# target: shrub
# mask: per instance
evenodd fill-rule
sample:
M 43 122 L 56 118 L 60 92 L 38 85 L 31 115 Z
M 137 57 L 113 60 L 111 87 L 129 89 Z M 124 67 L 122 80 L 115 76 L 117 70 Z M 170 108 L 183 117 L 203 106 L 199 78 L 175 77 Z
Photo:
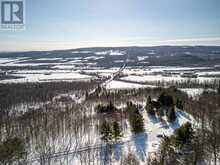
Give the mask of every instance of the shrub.
M 183 145 L 187 143 L 191 143 L 192 140 L 194 135 L 194 131 L 193 131 L 191 123 L 187 122 L 187 123 L 183 125 L 178 129 L 176 130 L 174 135 L 175 137 L 175 144 L 178 146 Z
M 106 113 L 113 112 L 117 110 L 116 107 L 114 107 L 113 103 L 110 101 L 108 105 L 106 105 L 98 104 L 96 108 L 97 113 Z
M 128 165 L 139 165 L 140 164 L 138 160 L 134 154 L 130 153 L 123 159 L 123 163 L 121 164 Z

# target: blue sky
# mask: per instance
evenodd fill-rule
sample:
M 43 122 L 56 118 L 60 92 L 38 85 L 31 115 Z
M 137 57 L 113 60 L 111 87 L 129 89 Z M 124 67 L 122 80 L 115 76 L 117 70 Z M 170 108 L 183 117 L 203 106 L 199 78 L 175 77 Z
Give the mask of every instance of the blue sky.
M 140 46 L 163 45 L 220 45 L 220 0 L 26 0 L 26 29 L 22 31 L 4 31 L 0 30 L 0 51 L 33 50 L 62 49 L 79 47 L 102 46 Z

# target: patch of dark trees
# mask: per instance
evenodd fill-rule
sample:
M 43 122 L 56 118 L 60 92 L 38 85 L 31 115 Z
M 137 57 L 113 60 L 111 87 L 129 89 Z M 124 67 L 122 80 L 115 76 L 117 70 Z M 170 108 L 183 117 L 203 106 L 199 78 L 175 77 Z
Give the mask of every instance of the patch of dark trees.
M 113 104 L 111 100 L 107 105 L 102 104 L 98 104 L 95 109 L 96 109 L 97 113 L 109 113 L 117 111 L 117 109 Z
M 85 91 L 96 85 L 96 83 L 94 82 L 46 82 L 44 83 L 20 83 L 4 84 L 0 84 L 0 109 L 5 109 L 9 108 L 14 105 L 22 103 L 33 102 L 40 102 L 51 101 L 51 99 L 55 96 L 60 93 L 67 93 L 71 91 L 80 90 L 85 90 Z
M 145 107 L 148 113 L 148 114 L 153 115 L 157 114 L 160 117 L 164 116 L 164 114 L 166 115 L 169 122 L 174 122 L 176 119 L 175 107 L 180 108 L 178 109 L 183 109 L 183 103 L 181 99 L 176 96 L 175 101 L 172 94 L 170 93 L 176 92 L 176 95 L 178 92 L 179 91 L 174 88 L 171 88 L 166 91 L 163 91 L 159 96 L 157 100 L 152 100 L 150 96 L 148 96 L 147 100 L 146 107 Z
M 131 102 L 127 102 L 127 109 L 129 122 L 131 127 L 131 131 L 135 134 L 136 134 L 140 133 L 144 131 L 144 122 L 142 114 L 139 111 L 138 106 L 134 104 Z

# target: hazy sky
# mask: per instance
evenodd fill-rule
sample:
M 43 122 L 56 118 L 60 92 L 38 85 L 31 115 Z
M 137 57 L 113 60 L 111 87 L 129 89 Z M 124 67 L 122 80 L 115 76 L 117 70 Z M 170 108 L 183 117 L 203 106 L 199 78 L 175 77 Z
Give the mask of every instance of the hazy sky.
M 220 45 L 220 0 L 26 0 L 26 29 L 23 31 L 4 31 L 0 30 L 0 50 L 34 50 L 57 49 L 97 46 L 127 46 L 131 45 L 135 46 L 162 45 Z

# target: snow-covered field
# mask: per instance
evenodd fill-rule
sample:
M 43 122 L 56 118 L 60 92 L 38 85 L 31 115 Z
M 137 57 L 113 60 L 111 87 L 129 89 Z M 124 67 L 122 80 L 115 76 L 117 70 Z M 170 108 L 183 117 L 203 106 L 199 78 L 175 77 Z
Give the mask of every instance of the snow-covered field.
M 23 60 L 28 58 L 29 57 L 24 57 L 18 58 L 19 57 L 15 58 L 0 58 L 0 67 L 2 65 L 6 65 L 11 63 L 15 63 L 20 61 L 24 61 Z
M 97 61 L 104 59 L 108 55 L 115 56 L 124 55 L 124 52 L 111 50 L 103 52 L 97 52 L 92 56 L 81 56 L 62 58 L 31 58 L 24 57 L 18 58 L 0 58 L 0 67 L 48 67 L 47 72 L 44 68 L 44 71 L 37 69 L 33 69 L 27 70 L 26 68 L 21 70 L 8 70 L 8 73 L 12 73 L 19 77 L 25 77 L 20 79 L 2 80 L 0 81 L 5 83 L 10 82 L 23 82 L 32 81 L 51 80 L 59 80 L 66 81 L 80 79 L 88 79 L 91 74 L 96 74 L 102 77 L 108 77 L 119 70 L 121 67 L 109 67 L 107 68 L 98 66 L 99 62 Z M 200 83 L 213 81 L 214 80 L 220 80 L 220 71 L 214 69 L 214 67 L 193 67 L 153 66 L 127 66 L 122 70 L 121 80 L 125 80 L 132 83 L 136 82 L 139 83 L 159 81 L 170 82 L 179 82 L 187 80 L 195 80 Z M 179 75 L 185 72 L 193 72 L 198 75 L 198 78 L 188 78 L 182 77 Z M 120 83 L 118 88 L 134 88 L 141 87 L 140 85 L 124 84 Z M 148 56 L 138 56 L 138 61 L 145 63 Z M 86 75 L 72 74 L 73 70 L 75 72 L 79 72 L 83 71 Z M 72 54 L 78 53 L 85 54 L 91 53 L 86 51 L 82 51 L 80 52 L 72 52 Z M 115 88 L 115 83 L 112 84 L 114 85 L 110 84 L 108 88 Z M 172 74 L 164 76 L 167 72 Z M 118 60 L 118 61 L 123 63 L 123 60 Z M 44 75 L 46 74 L 53 73 L 50 75 Z M 117 63 L 117 59 L 113 61 Z M 31 75 L 32 72 L 36 75 Z M 38 75 L 35 73 L 39 73 Z
M 180 90 L 188 94 L 188 96 L 193 97 L 193 98 L 200 95 L 204 92 L 204 89 L 200 88 L 180 88 Z
M 114 80 L 112 81 L 111 82 L 107 84 L 106 89 L 130 89 L 135 88 L 133 89 L 138 88 L 148 88 L 146 87 L 153 88 L 157 86 L 147 85 L 143 85 L 135 83 L 130 83 Z
M 87 75 L 85 75 L 75 72 L 53 73 L 47 72 L 43 73 L 39 73 L 35 72 L 37 73 L 29 73 L 11 74 L 14 76 L 20 76 L 24 78 L 12 79 L 1 80 L 0 83 L 16 83 L 33 82 L 37 82 L 54 81 L 88 81 L 94 78 L 94 77 Z
M 178 89 L 188 94 L 188 96 L 195 98 L 196 97 L 200 95 L 205 91 L 215 92 L 217 91 L 213 89 L 209 89 L 197 88 L 180 88 Z
M 159 86 L 149 85 L 144 85 L 136 83 L 123 82 L 123 81 L 114 80 L 112 81 L 106 85 L 106 89 L 110 90 L 113 89 L 121 90 L 125 89 L 129 89 L 146 88 L 156 88 Z M 216 92 L 216 90 L 212 89 L 195 88 L 177 88 L 180 90 L 184 92 L 190 97 L 195 98 L 200 95 L 205 91 L 211 91 Z
M 134 82 L 154 82 L 158 81 L 171 82 L 183 82 L 187 80 L 194 80 L 200 82 L 198 83 L 208 82 L 218 79 L 220 80 L 220 78 L 209 77 L 205 77 L 191 78 L 181 77 L 180 75 L 174 76 L 170 76 L 154 75 L 146 75 L 138 76 L 134 75 L 131 75 L 123 77 L 120 79 L 123 80 Z
M 123 55 L 126 53 L 121 51 L 120 51 L 108 50 L 110 51 L 96 52 L 94 53 L 97 55 L 113 55 L 111 56 Z

